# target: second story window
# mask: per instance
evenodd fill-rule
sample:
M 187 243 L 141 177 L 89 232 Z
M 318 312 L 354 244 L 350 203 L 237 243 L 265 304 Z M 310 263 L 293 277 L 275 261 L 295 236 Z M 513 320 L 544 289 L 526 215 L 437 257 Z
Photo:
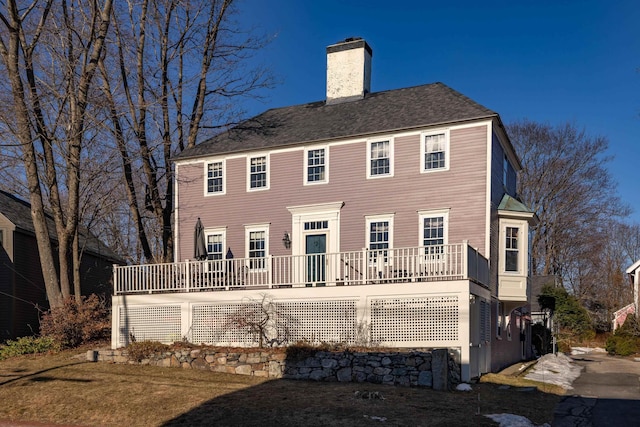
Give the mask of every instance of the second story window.
M 255 157 L 251 157 L 249 160 L 249 190 L 266 189 L 268 188 L 268 160 L 267 156 L 259 156 Z
M 422 153 L 422 159 L 421 172 L 429 172 L 443 170 L 448 170 L 449 166 L 449 136 L 448 132 L 441 132 L 439 133 L 427 134 L 423 135 L 423 140 L 421 149 Z
M 326 148 L 319 148 L 317 149 L 311 149 L 306 151 L 306 175 L 305 184 L 327 183 L 327 163 Z
M 224 166 L 222 161 L 207 164 L 207 183 L 206 181 L 207 189 L 207 194 L 224 194 Z
M 393 176 L 393 162 L 392 160 L 393 148 L 391 140 L 386 140 L 382 141 L 372 141 L 368 143 L 368 147 L 367 158 L 368 162 L 367 177 L 371 178 L 378 177 Z
M 518 243 L 519 229 L 516 227 L 506 227 L 505 246 L 505 271 L 510 272 L 515 272 L 519 271 L 518 258 L 519 260 L 519 247 Z

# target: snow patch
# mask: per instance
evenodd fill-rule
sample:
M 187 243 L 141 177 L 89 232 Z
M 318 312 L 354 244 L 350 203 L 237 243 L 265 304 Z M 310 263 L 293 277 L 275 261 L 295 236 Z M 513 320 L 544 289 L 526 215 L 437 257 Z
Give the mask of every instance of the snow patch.
M 557 385 L 567 390 L 574 388 L 570 385 L 579 377 L 583 367 L 573 364 L 572 359 L 561 353 L 556 354 L 549 354 L 542 356 L 534 366 L 531 372 L 524 377 L 527 379 Z
M 469 384 L 465 383 L 461 383 L 456 386 L 456 390 L 459 391 L 472 391 L 472 387 Z
M 571 350 L 571 354 L 573 355 L 577 355 L 593 353 L 606 353 L 606 350 L 602 348 L 598 347 L 593 348 L 587 347 L 572 347 Z

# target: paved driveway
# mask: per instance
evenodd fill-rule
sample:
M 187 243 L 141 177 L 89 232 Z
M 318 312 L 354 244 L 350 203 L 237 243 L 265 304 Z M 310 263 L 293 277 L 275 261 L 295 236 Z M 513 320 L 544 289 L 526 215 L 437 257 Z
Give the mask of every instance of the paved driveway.
M 580 377 L 573 382 L 574 389 L 570 391 L 571 395 L 563 399 L 556 408 L 553 427 L 587 427 L 614 426 L 618 427 L 633 426 L 640 426 L 640 362 L 629 359 L 608 356 L 602 352 L 573 356 L 575 363 L 584 367 Z

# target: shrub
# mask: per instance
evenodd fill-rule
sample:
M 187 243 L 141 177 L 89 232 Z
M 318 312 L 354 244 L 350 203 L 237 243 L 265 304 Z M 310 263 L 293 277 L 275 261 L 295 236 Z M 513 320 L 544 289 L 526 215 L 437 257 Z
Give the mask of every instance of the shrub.
M 80 304 L 73 298 L 66 299 L 62 307 L 51 309 L 42 316 L 41 323 L 41 334 L 55 340 L 63 348 L 73 348 L 82 344 L 102 340 L 109 336 L 110 326 L 109 313 L 105 306 L 104 301 L 94 294 L 88 297 L 83 297 Z
M 170 349 L 170 345 L 163 344 L 157 341 L 140 341 L 130 343 L 126 348 L 129 358 L 138 362 L 142 361 L 141 360 L 150 358 L 153 354 L 164 353 Z
M 21 355 L 43 353 L 52 350 L 57 350 L 58 346 L 54 339 L 48 337 L 44 337 L 26 336 L 28 337 L 23 337 L 16 340 L 8 340 L 4 345 L 0 345 L 0 360 Z
M 608 338 L 606 344 L 606 349 L 609 354 L 623 356 L 628 356 L 637 353 L 639 348 L 639 339 L 633 336 L 629 336 L 613 335 Z

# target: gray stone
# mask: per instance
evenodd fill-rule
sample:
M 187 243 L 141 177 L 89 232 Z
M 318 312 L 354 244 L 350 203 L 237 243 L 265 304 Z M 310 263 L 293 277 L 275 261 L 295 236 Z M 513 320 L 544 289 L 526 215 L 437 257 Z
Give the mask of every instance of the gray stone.
M 433 385 L 433 376 L 431 372 L 429 371 L 421 371 L 418 377 L 417 385 L 419 386 L 428 387 L 432 387 Z
M 268 371 L 269 377 L 276 378 L 281 378 L 282 376 L 282 366 L 279 362 L 275 361 L 270 361 L 268 365 Z
M 339 382 L 350 382 L 352 377 L 352 372 L 351 368 L 345 367 L 346 368 L 339 369 L 336 374 L 336 377 Z
M 387 375 L 391 373 L 391 368 L 388 368 L 378 367 L 373 370 L 373 374 L 382 376 Z
M 320 359 L 314 357 L 310 357 L 305 360 L 305 366 L 313 368 L 317 368 L 321 367 Z
M 403 376 L 407 375 L 407 369 L 403 367 L 397 367 L 393 369 L 392 373 L 397 376 Z
M 354 381 L 357 382 L 361 383 L 366 381 L 367 379 L 367 375 L 363 372 L 355 372 L 353 376 Z
M 340 359 L 339 359 L 338 363 L 340 367 L 345 367 L 350 366 L 351 362 L 349 358 L 345 357 Z
M 86 360 L 90 362 L 97 362 L 98 360 L 98 351 L 92 350 L 88 350 L 86 354 Z
M 446 391 L 448 388 L 448 365 L 449 357 L 447 349 L 435 349 L 432 354 L 432 363 L 433 385 L 433 389 L 439 391 Z
M 327 376 L 325 371 L 320 369 L 317 369 L 312 371 L 309 375 L 309 379 L 317 381 L 320 381 L 326 378 Z
M 191 368 L 201 370 L 210 370 L 210 366 L 209 365 L 203 358 L 199 357 L 198 357 L 191 362 Z
M 394 383 L 395 377 L 392 375 L 384 375 L 382 379 L 382 381 L 384 384 L 388 384 L 393 385 Z
M 321 366 L 326 369 L 331 369 L 336 367 L 337 365 L 338 367 L 338 362 L 334 359 L 326 359 L 326 358 L 321 360 Z
M 243 375 L 251 375 L 252 371 L 252 369 L 251 365 L 240 365 L 235 368 L 235 373 Z
M 391 358 L 387 357 L 383 357 L 381 360 L 381 365 L 383 366 L 387 366 L 391 364 L 392 362 Z

